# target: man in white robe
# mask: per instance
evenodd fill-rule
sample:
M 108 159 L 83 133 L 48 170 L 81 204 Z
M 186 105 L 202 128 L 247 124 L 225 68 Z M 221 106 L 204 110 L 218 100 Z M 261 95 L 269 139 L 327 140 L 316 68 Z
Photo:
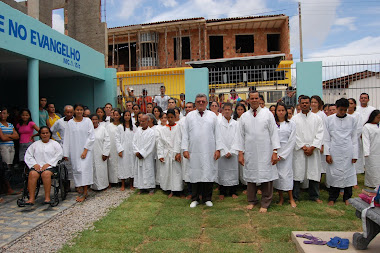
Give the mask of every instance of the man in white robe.
M 296 124 L 296 143 L 293 155 L 293 169 L 294 181 L 293 196 L 295 201 L 299 200 L 300 188 L 301 182 L 307 179 L 309 180 L 309 198 L 313 201 L 320 203 L 323 203 L 319 198 L 319 184 L 321 176 L 321 166 L 320 149 L 322 144 L 324 128 L 322 119 L 318 115 L 311 112 L 310 107 L 311 102 L 309 96 L 301 96 L 300 101 L 301 113 L 296 114 L 292 119 Z
M 339 195 L 340 189 L 344 189 L 343 201 L 348 205 L 348 199 L 352 197 L 352 187 L 357 184 L 356 170 L 353 164 L 357 161 L 358 155 L 357 130 L 357 123 L 355 118 L 347 114 L 349 103 L 347 99 L 342 98 L 336 101 L 337 110 L 336 114 L 329 116 L 325 121 L 324 152 L 328 165 L 326 169 L 326 180 L 329 187 L 329 200 L 328 205 L 333 206 Z
M 71 120 L 72 119 L 74 114 L 74 110 L 73 106 L 67 104 L 64 108 L 64 113 L 65 117 L 61 118 L 58 120 L 56 122 L 50 129 L 52 132 L 54 136 L 58 131 L 60 135 L 60 139 L 56 139 L 57 142 L 61 144 L 62 148 L 63 146 L 64 138 L 65 134 L 65 130 L 68 124 L 69 120 Z M 66 192 L 70 191 L 70 187 L 71 181 L 73 181 L 74 180 L 71 162 L 69 161 L 64 160 L 63 162 L 68 172 L 68 180 L 64 183 L 65 187 L 64 187 Z
M 232 148 L 238 127 L 238 123 L 233 119 L 231 118 L 233 111 L 233 104 L 229 103 L 225 103 L 223 106 L 223 117 L 219 120 L 219 124 L 220 132 L 222 140 L 221 157 L 218 163 L 218 174 L 217 183 L 219 184 L 219 188 L 220 192 L 219 199 L 223 200 L 225 196 L 229 193 L 233 198 L 237 198 L 236 191 L 236 187 L 239 183 L 238 153 L 238 151 L 233 149 Z M 221 113 L 218 115 L 222 115 Z
M 240 117 L 237 143 L 236 141 L 232 148 L 239 150 L 239 155 L 238 159 L 240 164 L 244 166 L 243 173 L 243 177 L 247 184 L 247 199 L 249 204 L 246 209 L 252 210 L 259 202 L 257 196 L 258 184 L 261 184 L 262 195 L 260 212 L 265 213 L 271 203 L 273 195 L 273 181 L 278 179 L 277 167 L 275 165 L 278 161 L 277 149 L 280 148 L 280 144 L 277 127 L 273 114 L 267 109 L 261 108 L 259 104 L 260 99 L 258 91 L 251 91 L 249 94 L 249 101 L 251 108 Z
M 366 93 L 362 93 L 360 96 L 360 104 L 356 109 L 356 113 L 357 111 L 360 115 L 360 122 L 357 124 L 360 124 L 362 128 L 366 122 L 367 122 L 370 115 L 375 109 L 375 108 L 367 104 L 370 102 L 369 95 Z M 362 141 L 359 141 L 359 153 L 357 162 L 355 165 L 357 173 L 357 174 L 361 174 L 364 173 L 365 161 L 363 153 L 363 146 Z
M 141 190 L 149 190 L 149 194 L 153 194 L 155 186 L 154 156 L 155 142 L 155 131 L 148 127 L 148 123 L 149 117 L 146 115 L 142 115 L 140 123 L 141 128 L 139 127 L 134 135 L 133 140 L 133 151 L 138 159 L 135 160 L 135 164 L 134 187 L 135 187 Z
M 181 147 L 183 151 L 184 158 L 189 159 L 189 175 L 190 183 L 192 183 L 192 201 L 189 207 L 194 208 L 199 204 L 201 194 L 202 200 L 209 207 L 213 206 L 212 200 L 213 182 L 216 181 L 218 165 L 217 161 L 220 156 L 220 146 L 221 142 L 219 130 L 217 126 L 217 117 L 213 112 L 206 110 L 207 102 L 207 96 L 204 94 L 198 94 L 196 97 L 195 102 L 197 110 L 188 113 L 183 124 L 182 143 Z

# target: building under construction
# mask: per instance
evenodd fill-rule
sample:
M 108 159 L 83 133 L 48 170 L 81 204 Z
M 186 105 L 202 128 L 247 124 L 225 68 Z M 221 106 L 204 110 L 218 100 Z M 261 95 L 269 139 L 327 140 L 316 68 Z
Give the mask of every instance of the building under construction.
M 268 55 L 275 54 L 284 54 L 283 60 L 293 60 L 290 51 L 289 28 L 289 17 L 285 15 L 272 15 L 270 16 L 242 17 L 218 19 L 195 18 L 117 27 L 108 29 L 108 43 L 109 47 L 108 58 L 108 66 L 116 68 L 120 71 L 129 71 L 183 67 L 189 66 L 185 62 L 199 61 L 213 59 Z

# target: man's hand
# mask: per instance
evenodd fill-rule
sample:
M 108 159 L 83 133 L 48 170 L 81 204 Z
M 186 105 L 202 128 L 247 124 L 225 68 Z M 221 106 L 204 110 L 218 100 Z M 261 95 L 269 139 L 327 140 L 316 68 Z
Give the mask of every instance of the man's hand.
M 181 162 L 181 154 L 179 153 L 177 153 L 175 157 L 175 159 L 177 162 Z
M 139 159 L 143 159 L 143 156 L 138 152 L 137 151 L 136 155 Z
M 105 161 L 106 161 L 108 157 L 104 155 L 102 155 L 102 160 Z
M 229 159 L 233 156 L 229 153 L 228 153 L 224 156 L 228 159 Z
M 323 154 L 324 149 L 324 145 L 322 145 L 320 151 L 321 154 Z
M 37 164 L 33 166 L 34 170 L 38 172 L 41 171 L 41 166 L 38 164 Z
M 123 152 L 122 151 L 118 153 L 119 157 L 123 158 L 121 157 L 123 157 Z
M 326 157 L 326 161 L 328 164 L 332 164 L 333 162 L 331 155 L 327 155 Z
M 81 154 L 81 158 L 84 159 L 86 158 L 87 154 L 87 149 L 84 149 L 83 153 Z
M 274 165 L 279 161 L 277 153 L 273 152 L 272 155 L 271 161 L 272 165 Z
M 160 162 L 164 163 L 162 162 L 164 162 L 164 158 L 159 158 Z
M 355 164 L 357 161 L 357 159 L 352 159 L 352 163 Z
M 51 166 L 50 164 L 46 164 L 42 166 L 44 167 L 41 168 L 41 171 L 45 171 L 47 168 Z
M 190 159 L 190 156 L 188 151 L 184 151 L 183 154 L 184 158 L 189 159 Z
M 241 151 L 239 151 L 238 159 L 239 165 L 240 163 L 243 167 L 245 164 L 244 157 L 244 153 Z
M 62 158 L 66 161 L 69 161 L 68 157 L 64 157 Z
M 214 154 L 214 159 L 215 161 L 219 159 L 220 157 L 220 151 L 218 150 L 216 150 Z

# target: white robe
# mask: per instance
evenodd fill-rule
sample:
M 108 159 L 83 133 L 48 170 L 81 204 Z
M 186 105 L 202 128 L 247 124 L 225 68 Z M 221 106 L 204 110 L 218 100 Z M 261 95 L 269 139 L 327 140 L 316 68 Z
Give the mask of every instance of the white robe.
M 116 134 L 118 130 L 118 126 L 112 123 L 110 123 L 106 125 L 106 129 L 109 135 L 110 139 L 110 155 L 108 160 L 107 161 L 108 175 L 109 183 L 117 183 L 119 182 L 118 175 L 118 158 L 119 158 L 116 146 Z
M 354 165 L 356 172 L 356 174 L 360 174 L 364 173 L 364 157 L 363 153 L 362 136 L 361 138 L 363 126 L 361 123 L 361 119 L 362 121 L 361 115 L 357 112 L 356 111 L 352 114 L 350 114 L 351 116 L 355 118 L 357 126 L 358 150 L 358 159 L 356 163 Z
M 328 165 L 326 161 L 326 157 L 322 152 L 321 154 L 321 173 L 326 173 L 327 165 Z M 326 120 L 327 116 L 324 112 L 325 111 L 318 111 L 316 114 L 321 117 L 321 118 L 323 122 L 323 125 L 325 120 Z M 322 140 L 322 145 L 324 145 L 323 142 Z
M 217 116 L 213 112 L 206 110 L 203 112 L 203 116 L 201 116 L 198 110 L 190 112 L 185 118 L 183 124 L 182 143 L 181 147 L 183 151 L 188 151 L 190 155 L 188 166 L 189 179 L 191 183 L 204 182 L 215 182 L 217 177 L 218 161 L 213 160 L 215 151 L 220 149 L 221 140 L 219 130 L 217 126 Z
M 94 130 L 93 124 L 90 119 L 84 117 L 81 122 L 75 122 L 73 118 L 69 121 L 67 126 L 65 130 L 65 137 L 63 146 L 64 152 L 64 157 L 70 158 L 71 163 L 73 171 L 74 182 L 76 187 L 91 185 L 93 184 L 93 146 L 95 141 Z M 82 160 L 81 156 L 85 148 L 88 150 L 86 158 Z
M 307 116 L 301 112 L 296 115 L 292 119 L 296 124 L 296 142 L 295 149 L 293 153 L 293 169 L 294 181 L 299 181 L 303 182 L 306 178 L 307 179 L 319 182 L 321 177 L 321 158 L 320 149 L 322 144 L 324 131 L 322 119 L 317 115 L 311 112 L 308 113 Z M 304 146 L 309 147 L 314 146 L 315 148 L 311 156 L 306 156 L 301 148 Z
M 62 145 L 63 145 L 64 137 L 65 128 L 67 127 L 68 121 L 64 121 L 65 117 L 63 117 L 56 121 L 50 129 L 52 131 L 53 135 L 57 135 L 58 132 L 60 134 L 60 138 L 55 139 L 56 141 Z
M 239 163 L 238 162 L 239 174 L 239 179 L 241 184 L 246 185 L 247 185 L 247 183 L 244 179 L 243 176 L 244 166 Z M 240 124 L 241 116 L 239 119 L 238 117 L 236 121 L 239 123 L 237 124 Z M 240 126 L 239 127 L 240 129 Z
M 376 187 L 380 185 L 380 162 L 379 164 L 380 158 L 380 128 L 375 124 L 368 123 L 364 125 L 362 134 L 363 146 L 363 152 L 365 159 L 366 172 L 365 175 L 365 185 L 371 187 Z
M 232 117 L 228 123 L 227 119 L 223 116 L 219 121 L 219 125 L 222 143 L 222 147 L 220 151 L 221 153 L 221 157 L 218 163 L 218 173 L 217 184 L 224 186 L 233 186 L 239 184 L 239 179 L 238 156 L 238 151 L 231 148 L 234 142 L 234 141 L 237 136 L 236 133 L 238 129 L 239 125 Z M 232 154 L 230 158 L 225 158 L 228 153 Z
M 371 106 L 363 107 L 360 105 L 356 107 L 356 111 L 360 116 L 360 120 L 362 121 L 358 123 L 363 127 L 366 123 L 368 121 L 369 117 L 373 110 L 377 109 Z M 357 164 L 356 162 L 356 166 L 357 174 L 361 174 L 364 173 L 365 169 L 365 161 L 363 153 L 363 142 L 361 141 L 359 141 L 359 158 Z
M 184 157 L 182 153 L 181 155 L 181 159 L 182 177 L 184 182 L 190 182 L 189 171 L 189 160 Z M 180 126 L 181 130 L 181 136 L 184 130 L 184 122 L 186 118 L 187 117 L 184 117 L 178 121 L 177 124 Z
M 275 180 L 273 185 L 276 189 L 284 191 L 289 191 L 293 189 L 293 152 L 295 144 L 296 138 L 296 125 L 293 121 L 285 122 L 280 122 L 278 129 L 281 147 L 278 151 L 278 156 L 282 158 L 276 165 L 278 170 L 279 178 Z
M 119 125 L 117 128 L 116 134 L 115 136 L 117 152 L 118 153 L 122 152 L 122 157 L 118 157 L 118 178 L 121 179 L 133 178 L 135 173 L 134 168 L 135 161 L 136 157 L 133 151 L 133 139 L 135 131 L 138 129 L 134 126 L 132 131 L 129 127 L 124 130 L 124 125 Z
M 240 120 L 237 141 L 233 146 L 234 149 L 244 152 L 245 165 L 243 171 L 243 177 L 246 182 L 257 183 L 263 183 L 272 181 L 278 179 L 278 174 L 276 166 L 271 163 L 272 154 L 274 149 L 280 149 L 280 142 L 276 123 L 272 113 L 268 109 L 258 108 L 256 117 L 253 116 L 253 110 L 251 109 L 246 112 L 242 115 Z
M 103 162 L 102 156 L 109 156 L 110 150 L 110 139 L 107 131 L 104 126 L 99 125 L 94 131 L 95 135 L 94 152 L 93 156 L 94 160 L 93 167 L 94 171 L 93 172 L 93 184 L 91 188 L 95 190 L 101 190 L 107 188 L 109 185 L 107 165 L 107 160 Z
M 57 141 L 50 139 L 46 144 L 41 140 L 35 142 L 29 146 L 25 154 L 24 161 L 30 170 L 34 165 L 39 164 L 42 168 L 46 163 L 51 165 L 47 168 L 52 168 L 57 166 L 58 162 L 62 159 L 63 155 L 63 151 L 61 145 Z
M 175 156 L 181 152 L 181 126 L 177 124 L 173 126 L 167 126 L 160 128 L 159 135 L 157 143 L 157 151 L 158 159 L 164 158 L 164 162 L 160 162 L 159 175 L 155 175 L 161 179 L 159 179 L 160 185 L 162 190 L 167 191 L 182 191 L 183 189 L 182 171 L 180 162 L 175 161 Z
M 157 157 L 157 150 L 159 134 L 160 129 L 165 126 L 154 125 L 151 129 L 154 130 L 155 136 L 155 146 L 153 151 L 154 163 L 154 168 L 156 177 L 155 178 L 156 185 L 160 185 L 160 177 L 156 175 L 158 175 L 160 174 L 159 169 L 160 171 L 161 166 L 160 162 Z
M 153 152 L 155 147 L 155 131 L 149 127 L 144 131 L 140 126 L 134 135 L 133 140 L 133 150 L 134 154 L 140 153 L 143 158 L 144 159 L 140 159 L 136 157 L 135 162 L 135 167 L 134 172 L 135 170 L 134 181 L 134 187 L 141 189 L 150 189 L 155 188 L 155 181 L 154 160 L 154 156 Z
M 339 188 L 343 188 L 357 185 L 356 171 L 351 159 L 358 159 L 357 126 L 357 122 L 355 118 L 349 115 L 343 118 L 339 118 L 335 114 L 328 117 L 325 122 L 324 145 L 324 155 L 331 155 L 333 162 L 332 164 L 328 164 L 326 172 L 326 181 L 327 185 Z

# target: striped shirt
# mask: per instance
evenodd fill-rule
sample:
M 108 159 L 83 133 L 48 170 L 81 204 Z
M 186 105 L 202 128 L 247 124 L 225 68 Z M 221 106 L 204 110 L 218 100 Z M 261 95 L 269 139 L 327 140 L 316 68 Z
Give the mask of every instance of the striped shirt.
M 14 127 L 12 124 L 7 122 L 8 126 L 7 127 L 5 126 L 1 123 L 0 122 L 0 127 L 1 129 L 3 134 L 6 135 L 11 135 L 13 133 Z M 14 146 L 14 142 L 12 141 L 0 141 L 0 146 Z

